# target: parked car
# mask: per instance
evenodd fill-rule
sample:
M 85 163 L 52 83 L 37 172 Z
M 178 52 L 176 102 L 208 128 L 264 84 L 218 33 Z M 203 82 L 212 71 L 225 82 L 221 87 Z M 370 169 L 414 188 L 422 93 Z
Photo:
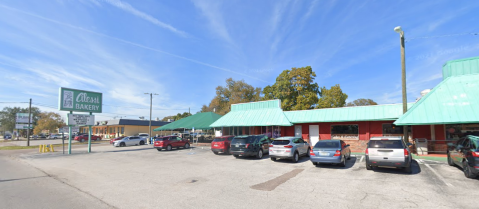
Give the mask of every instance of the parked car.
M 6 139 L 12 139 L 12 135 L 8 134 L 5 134 L 3 138 Z
M 310 145 L 301 138 L 297 137 L 279 137 L 271 142 L 271 145 L 269 145 L 269 154 L 271 161 L 275 161 L 278 159 L 291 159 L 294 163 L 298 162 L 301 156 L 309 156 L 310 150 Z
M 74 140 L 81 142 L 88 141 L 88 134 L 84 134 L 82 135 L 81 135 L 74 137 Z M 101 136 L 91 135 L 91 140 L 98 141 L 96 140 L 100 140 L 102 139 Z
M 110 144 L 112 144 L 116 141 L 123 139 L 125 136 L 119 136 L 121 137 L 114 138 L 110 140 Z
M 113 142 L 113 146 L 117 147 L 121 147 L 137 145 L 145 145 L 146 143 L 146 139 L 142 138 L 138 136 L 128 136 L 121 139 L 117 140 Z
M 464 173 L 467 178 L 475 178 L 479 176 L 479 137 L 470 135 L 469 135 L 460 139 L 454 143 L 448 143 L 448 149 L 447 154 L 448 164 L 452 166 L 458 166 L 462 168 Z
M 269 146 L 271 142 L 267 136 L 263 135 L 244 135 L 242 136 L 238 136 L 234 137 L 232 141 L 231 140 L 230 152 L 233 156 L 237 158 L 240 156 L 254 156 L 260 160 L 264 154 L 269 154 Z
M 341 140 L 319 140 L 310 152 L 310 160 L 314 165 L 318 165 L 320 163 L 331 163 L 340 165 L 342 167 L 346 167 L 346 161 L 351 158 L 351 154 L 350 145 Z
M 62 134 L 52 134 L 47 138 L 52 139 L 61 139 L 62 138 Z
M 226 135 L 228 136 L 223 136 L 217 137 L 212 141 L 211 145 L 211 149 L 214 154 L 218 154 L 221 152 L 226 154 L 230 154 L 230 144 L 234 137 L 233 135 Z
M 138 136 L 145 139 L 149 138 L 149 134 L 147 133 L 139 133 Z
M 167 136 L 163 137 L 158 137 L 155 139 L 154 146 L 158 151 L 162 151 L 160 150 L 165 149 L 168 151 L 172 150 L 173 147 L 179 148 L 182 147 L 186 149 L 187 149 L 190 147 L 189 140 L 187 139 L 182 138 L 178 136 Z
M 411 153 L 408 146 L 411 143 L 406 144 L 401 137 L 382 136 L 384 137 L 372 137 L 369 142 L 365 153 L 366 169 L 371 171 L 374 167 L 381 166 L 394 167 L 398 168 L 402 168 L 408 173 L 412 172 L 411 168 L 411 164 L 412 160 Z

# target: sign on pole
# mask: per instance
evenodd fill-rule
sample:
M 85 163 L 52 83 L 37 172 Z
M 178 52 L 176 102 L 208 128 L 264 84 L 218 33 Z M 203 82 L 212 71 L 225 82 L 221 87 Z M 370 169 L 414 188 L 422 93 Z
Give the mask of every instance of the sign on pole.
M 74 89 L 66 88 L 61 87 L 59 94 L 60 94 L 59 99 L 59 110 L 68 111 L 84 112 L 101 113 L 102 111 L 102 93 Z
M 79 126 L 90 125 L 94 125 L 95 119 L 94 115 L 76 114 L 68 114 L 68 120 L 67 125 L 75 125 Z
M 65 133 L 69 133 L 69 126 L 64 126 L 58 131 Z M 72 132 L 79 132 L 79 126 L 72 126 L 71 129 L 72 127 Z
M 29 123 L 29 113 L 16 113 L 16 123 Z M 33 117 L 30 117 L 30 122 L 33 122 Z
M 28 129 L 28 128 L 32 129 L 34 127 L 29 127 L 28 124 L 17 124 L 19 123 L 15 124 L 15 129 Z

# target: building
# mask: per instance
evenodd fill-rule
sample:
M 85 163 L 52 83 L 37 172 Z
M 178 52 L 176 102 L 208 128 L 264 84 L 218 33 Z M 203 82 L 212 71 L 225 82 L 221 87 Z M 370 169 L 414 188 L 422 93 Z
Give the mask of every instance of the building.
M 97 121 L 95 126 L 92 126 L 92 134 L 100 136 L 103 138 L 113 138 L 121 136 L 127 136 L 136 135 L 140 133 L 149 133 L 149 120 L 122 119 L 117 119 L 115 120 Z M 154 136 L 161 133 L 158 131 L 153 131 L 154 129 L 165 125 L 170 122 L 156 121 L 151 121 L 152 136 Z M 83 126 L 79 128 L 81 133 L 88 133 L 88 126 Z

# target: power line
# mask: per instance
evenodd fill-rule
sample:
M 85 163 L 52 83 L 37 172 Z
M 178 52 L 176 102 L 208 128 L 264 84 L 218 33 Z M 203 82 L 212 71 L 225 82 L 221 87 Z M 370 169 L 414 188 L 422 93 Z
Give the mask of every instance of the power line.
M 464 33 L 454 34 L 450 34 L 435 36 L 429 36 L 419 37 L 415 37 L 407 39 L 406 40 L 408 41 L 416 39 L 423 39 L 436 38 L 449 37 L 456 36 L 473 35 L 479 35 L 479 32 L 474 32 L 472 33 Z
M 30 103 L 28 102 L 0 102 L 1 103 Z

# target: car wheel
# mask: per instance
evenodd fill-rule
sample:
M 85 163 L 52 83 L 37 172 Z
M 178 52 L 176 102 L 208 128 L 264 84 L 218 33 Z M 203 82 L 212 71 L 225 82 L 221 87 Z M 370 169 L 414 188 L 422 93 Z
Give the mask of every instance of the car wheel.
M 80 139 L 80 142 L 84 142 L 84 139 Z
M 346 165 L 346 157 L 344 156 L 342 156 L 341 160 L 342 160 L 340 164 L 341 167 L 345 167 Z
M 258 159 L 261 159 L 263 156 L 263 151 L 261 148 L 256 155 L 257 160 Z
M 450 153 L 447 154 L 447 159 L 448 165 L 453 166 L 454 166 L 454 163 L 451 157 L 450 158 Z
M 172 150 L 172 146 L 170 145 L 168 145 L 166 149 L 167 151 L 171 151 Z
M 366 160 L 366 169 L 368 170 L 372 170 L 373 168 L 371 165 L 370 166 Z
M 269 158 L 273 161 L 276 161 L 277 159 L 273 157 Z
M 184 147 L 185 149 L 189 149 L 190 148 L 190 144 L 188 143 L 186 143 Z
M 475 174 L 473 174 L 471 169 L 469 165 L 466 161 L 463 161 L 463 169 L 464 173 L 467 178 L 475 178 L 478 176 Z
M 218 155 L 218 152 L 212 152 L 216 155 Z
M 138 144 L 143 145 L 146 143 L 144 141 L 139 141 L 141 142 Z
M 120 142 L 120 147 L 125 147 L 126 145 L 123 141 L 121 144 Z
M 161 148 L 157 148 L 157 151 L 162 151 L 162 149 Z
M 347 160 L 350 160 L 351 158 L 351 152 L 349 152 L 349 154 L 347 158 Z
M 298 152 L 295 152 L 292 159 L 293 162 L 296 163 L 299 161 L 299 156 Z
M 239 155 L 232 155 L 236 158 L 239 158 Z
M 319 164 L 315 162 L 311 163 L 315 166 L 317 166 Z
M 404 168 L 405 172 L 409 174 L 413 173 L 412 172 L 412 167 L 410 164 L 409 166 Z

